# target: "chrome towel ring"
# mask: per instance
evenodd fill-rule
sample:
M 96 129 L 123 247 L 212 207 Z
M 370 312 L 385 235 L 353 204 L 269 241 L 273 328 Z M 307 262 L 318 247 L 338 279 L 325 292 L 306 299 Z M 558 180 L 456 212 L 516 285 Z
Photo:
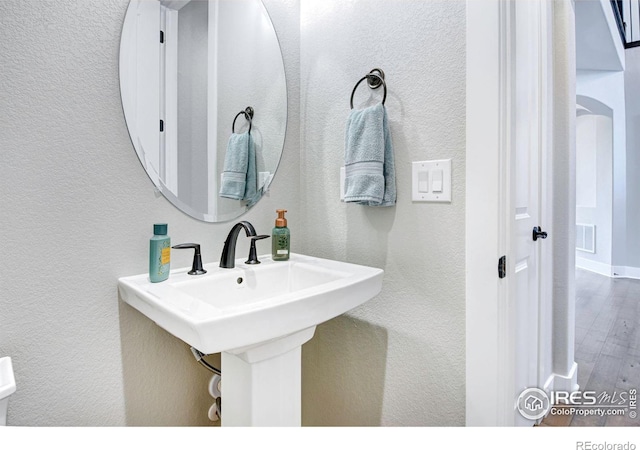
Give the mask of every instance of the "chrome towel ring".
M 254 115 L 254 109 L 250 106 L 249 106 L 244 110 L 239 112 L 235 117 L 232 124 L 232 133 L 235 133 L 235 124 L 237 119 L 240 115 L 244 115 L 246 119 L 249 123 L 249 128 L 248 132 L 250 133 L 251 131 L 252 123 L 252 119 Z
M 350 102 L 351 109 L 353 109 L 353 101 L 355 93 L 360 83 L 366 79 L 368 86 L 372 89 L 377 89 L 382 85 L 384 88 L 384 92 L 382 102 L 383 106 L 385 102 L 387 94 L 387 89 L 386 84 L 384 79 L 385 75 L 383 71 L 378 68 L 374 68 L 366 75 L 357 82 L 352 92 Z

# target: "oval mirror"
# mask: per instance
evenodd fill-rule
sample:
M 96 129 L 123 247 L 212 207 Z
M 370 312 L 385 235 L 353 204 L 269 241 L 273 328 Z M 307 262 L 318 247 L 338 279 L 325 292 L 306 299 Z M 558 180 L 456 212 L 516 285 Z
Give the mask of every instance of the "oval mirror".
M 124 114 L 131 139 L 139 159 L 156 188 L 178 208 L 193 217 L 208 222 L 232 221 L 251 208 L 268 189 L 279 163 L 285 138 L 287 114 L 287 94 L 283 60 L 275 29 L 261 0 L 131 0 L 124 20 L 120 50 L 120 84 Z

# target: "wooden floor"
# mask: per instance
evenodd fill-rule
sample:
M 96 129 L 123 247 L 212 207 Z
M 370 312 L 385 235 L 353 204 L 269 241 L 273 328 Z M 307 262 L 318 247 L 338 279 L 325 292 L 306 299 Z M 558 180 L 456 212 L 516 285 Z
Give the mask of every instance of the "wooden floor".
M 583 270 L 576 270 L 576 336 L 575 359 L 578 365 L 578 382 L 581 391 L 590 391 L 614 393 L 628 392 L 631 388 L 640 390 L 640 280 L 614 279 Z M 554 426 L 640 426 L 640 418 L 630 418 L 628 413 L 622 416 L 548 416 L 541 425 Z

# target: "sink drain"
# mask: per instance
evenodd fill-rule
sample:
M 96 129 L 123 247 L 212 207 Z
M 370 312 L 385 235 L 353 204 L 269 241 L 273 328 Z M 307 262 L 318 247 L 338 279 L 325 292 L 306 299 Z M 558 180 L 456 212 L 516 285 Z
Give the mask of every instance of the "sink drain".
M 238 277 L 236 281 L 237 281 L 237 284 L 241 284 L 243 283 L 243 279 L 242 277 Z

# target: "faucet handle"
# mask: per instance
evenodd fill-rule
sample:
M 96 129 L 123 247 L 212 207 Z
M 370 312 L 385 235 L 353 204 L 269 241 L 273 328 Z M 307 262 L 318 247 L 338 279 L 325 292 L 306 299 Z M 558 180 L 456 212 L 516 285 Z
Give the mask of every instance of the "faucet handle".
M 186 243 L 182 244 L 179 244 L 171 247 L 177 249 L 184 249 L 191 248 L 195 249 L 193 262 L 191 271 L 188 272 L 189 275 L 201 275 L 206 273 L 207 271 L 203 269 L 202 261 L 201 259 L 200 244 L 192 243 Z
M 257 255 L 255 241 L 271 237 L 268 235 L 259 235 L 257 236 L 252 236 L 251 239 L 249 257 L 247 261 L 245 261 L 245 264 L 260 264 L 260 262 L 257 258 Z

